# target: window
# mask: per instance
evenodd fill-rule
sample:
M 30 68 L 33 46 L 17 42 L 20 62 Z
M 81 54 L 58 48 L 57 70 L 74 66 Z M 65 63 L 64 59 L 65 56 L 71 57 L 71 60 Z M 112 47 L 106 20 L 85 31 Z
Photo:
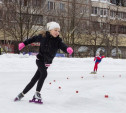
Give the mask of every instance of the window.
M 120 26 L 122 25 L 118 26 L 114 25 L 110 25 L 110 29 L 111 33 L 116 33 L 116 30 L 115 28 L 118 27 L 118 31 L 117 32 L 120 34 L 126 34 L 126 26 Z
M 22 21 L 25 23 L 29 23 L 32 17 L 32 15 L 31 14 L 23 13 L 21 14 L 22 18 Z
M 99 0 L 102 2 L 110 2 L 110 0 Z
M 0 21 L 2 18 L 3 11 L 1 10 L 0 10 Z
M 1 0 L 0 1 L 0 2 L 4 1 L 2 2 L 8 3 L 13 1 L 11 0 L 3 0 L 5 1 Z
M 124 13 L 123 12 L 119 12 L 118 14 L 118 18 L 123 19 L 124 19 Z
M 55 18 L 51 17 L 47 17 L 47 22 L 56 21 Z
M 107 9 L 105 8 L 93 7 L 92 8 L 92 14 L 101 15 L 102 15 L 106 16 L 107 14 Z
M 126 13 L 124 13 L 123 16 L 124 19 L 126 19 Z
M 107 9 L 104 9 L 104 15 L 107 15 Z
M 110 0 L 110 3 L 122 6 L 126 6 L 126 0 Z
M 111 10 L 110 13 L 110 17 L 114 18 L 117 17 L 119 18 L 117 19 L 126 19 L 126 13 L 124 12 L 119 12 Z
M 100 23 L 98 22 L 94 22 L 92 23 L 93 27 L 94 28 L 96 29 L 94 30 L 99 30 L 100 28 Z
M 118 32 L 121 34 L 126 34 L 126 26 L 119 26 L 119 28 Z
M 32 5 L 35 6 L 41 6 L 41 0 L 32 0 Z
M 48 10 L 54 10 L 55 8 L 55 2 L 48 1 Z
M 24 7 L 24 4 L 29 0 L 5 0 L 7 1 L 15 3 L 19 5 L 23 5 Z
M 24 6 L 28 6 L 27 5 L 28 0 L 24 0 Z
M 116 16 L 116 12 L 111 10 L 110 13 L 110 17 L 115 18 Z
M 103 12 L 103 8 L 101 8 L 100 11 L 100 15 L 101 15 L 105 14 Z
M 116 28 L 115 30 L 116 26 L 117 25 L 110 25 L 110 33 L 116 33 Z
M 43 16 L 41 15 L 33 15 L 33 16 L 32 20 L 34 24 L 38 24 L 42 25 L 43 23 Z
M 96 6 L 94 9 L 94 14 L 98 14 L 98 8 Z
M 64 3 L 60 3 L 60 9 L 61 11 L 65 11 L 65 4 Z
M 116 0 L 110 0 L 111 3 L 116 4 Z
M 92 14 L 96 14 L 97 16 L 98 12 L 98 7 L 92 7 Z
M 103 8 L 100 8 L 100 15 L 102 15 L 106 16 L 107 14 L 107 9 Z

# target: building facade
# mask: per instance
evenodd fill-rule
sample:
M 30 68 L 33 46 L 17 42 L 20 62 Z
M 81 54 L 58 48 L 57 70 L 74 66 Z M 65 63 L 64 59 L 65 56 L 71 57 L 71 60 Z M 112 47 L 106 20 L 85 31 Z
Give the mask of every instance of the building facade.
M 104 32 L 104 35 L 102 30 L 102 32 L 103 36 L 110 41 L 111 41 L 111 47 L 110 46 L 110 42 L 107 44 L 104 45 L 109 47 L 110 48 L 111 48 L 111 54 L 113 57 L 118 51 L 118 54 L 124 58 L 126 58 L 126 51 L 125 53 L 126 47 L 126 13 L 125 0 L 124 0 L 123 4 L 121 0 L 102 0 L 94 1 L 92 0 L 92 12 L 91 16 L 93 21 L 97 23 L 97 26 L 101 26 L 98 28 L 102 28 L 106 34 Z M 115 53 L 113 56 L 112 52 L 114 48 L 115 52 Z M 104 27 L 101 27 L 102 25 Z M 109 40 L 108 38 L 109 36 Z
M 32 32 L 39 28 L 40 26 L 40 29 L 44 29 L 46 25 L 46 23 L 52 21 L 56 21 L 60 23 L 62 29 L 61 30 L 61 34 L 64 39 L 65 42 L 69 45 L 69 44 L 73 46 L 74 45 L 79 43 L 78 40 L 80 41 L 80 39 L 75 38 L 75 37 L 80 30 L 81 33 L 84 27 L 89 25 L 90 11 L 91 4 L 90 0 L 11 0 L 5 1 L 7 0 L 1 0 L 1 7 L 2 5 L 1 12 L 3 8 L 4 10 L 4 5 L 6 7 L 10 6 L 9 7 L 9 9 L 11 9 L 11 7 L 13 12 L 15 9 L 12 8 L 17 7 L 16 8 L 16 11 L 13 13 L 17 12 L 18 14 L 18 16 L 16 15 L 12 17 L 12 13 L 10 14 L 6 14 L 10 16 L 6 17 L 9 19 L 10 17 L 14 21 L 10 20 L 11 24 L 8 24 L 8 26 L 17 21 L 17 18 L 19 18 L 19 27 L 18 24 L 12 29 L 16 28 L 18 28 L 14 30 L 19 30 L 16 32 L 15 34 L 17 35 L 17 37 L 15 37 L 17 40 L 22 41 L 23 39 L 23 37 L 28 38 L 28 33 L 25 34 L 26 31 L 30 31 L 29 27 L 30 28 L 32 28 Z M 1 40 L 5 41 L 4 40 L 4 36 L 1 35 Z M 3 14 L 6 12 L 8 12 L 7 8 L 5 8 L 6 9 L 4 13 Z M 20 34 L 18 35 L 16 33 L 18 33 L 20 30 Z M 5 16 L 3 15 L 0 17 Z M 1 19 L 4 20 L 6 19 Z M 8 28 L 6 31 L 7 32 Z
M 3 45 L 12 44 L 13 40 L 19 42 L 32 36 L 34 32 L 39 31 L 46 28 L 46 23 L 52 21 L 56 21 L 60 23 L 61 27 L 61 36 L 65 42 L 66 43 L 74 48 L 75 57 L 76 56 L 90 56 L 95 55 L 96 50 L 104 50 L 107 54 L 105 55 L 110 56 L 114 55 L 113 54 L 112 52 L 114 48 L 114 50 L 124 57 L 126 57 L 125 49 L 126 45 L 125 43 L 126 25 L 126 11 L 125 2 L 126 0 L 112 0 L 79 0 L 0 0 L 0 20 L 1 24 L 0 33 L 0 44 Z M 34 51 L 34 47 L 29 51 Z M 34 46 L 38 46 L 38 44 L 33 44 Z M 15 48 L 14 48 L 12 52 L 14 52 Z M 5 24 L 6 22 L 6 27 L 4 26 Z M 9 13 L 10 8 L 11 12 Z M 12 50 L 7 49 L 10 51 Z M 14 15 L 12 13 L 13 11 Z

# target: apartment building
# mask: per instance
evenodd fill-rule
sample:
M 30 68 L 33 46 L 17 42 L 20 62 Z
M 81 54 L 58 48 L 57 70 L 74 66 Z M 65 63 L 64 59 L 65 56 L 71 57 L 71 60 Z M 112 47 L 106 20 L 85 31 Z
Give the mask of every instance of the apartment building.
M 112 45 L 111 52 L 111 54 L 113 50 L 115 50 L 114 52 L 115 52 L 114 55 L 115 55 L 117 51 L 116 51 L 117 48 L 120 55 L 121 53 L 121 57 L 122 56 L 126 58 L 126 51 L 125 53 L 126 47 L 126 0 L 92 0 L 92 15 L 91 13 L 92 21 L 96 24 L 98 25 L 96 26 L 102 26 L 106 24 L 108 26 L 106 31 L 107 31 L 108 34 L 110 34 L 110 38 L 114 37 L 113 40 L 114 40 Z M 100 28 L 102 27 L 97 27 Z
M 24 28 L 32 27 L 34 29 L 38 29 L 38 27 L 40 27 L 44 29 L 47 22 L 54 21 L 56 21 L 60 23 L 62 32 L 62 37 L 64 38 L 65 42 L 72 45 L 80 43 L 75 39 L 74 35 L 76 33 L 76 29 L 79 28 L 84 27 L 84 26 L 89 24 L 90 12 L 91 3 L 90 0 L 0 0 L 0 5 L 3 6 L 4 6 L 7 4 L 13 5 L 14 2 L 16 5 L 17 11 L 16 11 L 20 16 L 18 17 L 22 18 L 23 22 L 19 22 L 24 24 L 21 25 L 26 27 Z M 0 36 L 1 44 L 2 44 L 6 41 L 7 35 L 3 33 L 3 30 Z M 22 36 L 16 37 L 19 38 L 24 37 L 23 34 L 23 32 L 27 30 L 27 29 L 22 28 L 22 30 L 19 30 L 22 32 Z M 25 24 L 29 24 L 32 26 L 25 26 Z M 2 7 L 1 7 L 0 11 L 2 12 L 3 11 Z M 16 18 L 15 20 L 14 20 L 10 22 L 15 22 Z M 70 34 L 70 36 L 66 36 L 69 34 Z M 5 14 L 8 15 L 8 13 Z M 19 28 L 21 26 L 20 24 Z M 16 27 L 18 28 L 17 25 Z M 28 38 L 27 36 L 25 37 Z M 10 40 L 12 39 L 11 37 Z M 9 16 L 8 18 L 10 18 Z M 25 34 L 27 35 L 27 33 Z M 74 38 L 72 38 L 73 36 Z M 1 16 L 2 18 L 2 15 Z
M 40 27 L 40 30 L 45 28 L 46 23 L 52 21 L 56 21 L 60 23 L 62 29 L 61 30 L 61 34 L 64 39 L 65 43 L 69 44 L 69 45 L 74 47 L 74 53 L 78 54 L 78 51 L 82 45 L 88 48 L 88 50 L 95 51 L 94 46 L 98 46 L 95 49 L 99 49 L 100 47 L 104 47 L 106 50 L 105 46 L 109 48 L 109 46 L 104 44 L 97 43 L 96 45 L 94 44 L 95 40 L 92 44 L 90 37 L 91 38 L 95 36 L 88 35 L 95 31 L 89 27 L 93 25 L 94 25 L 94 29 L 99 31 L 101 30 L 100 26 L 107 25 L 107 33 L 110 35 L 117 37 L 117 33 L 119 38 L 117 45 L 117 38 L 115 38 L 113 43 L 111 45 L 111 51 L 116 48 L 118 48 L 122 55 L 123 52 L 123 56 L 126 56 L 126 53 L 124 52 L 126 48 L 125 38 L 126 30 L 126 11 L 125 2 L 126 0 L 123 0 L 123 2 L 119 0 L 91 0 L 79 0 L 0 0 L 0 17 L 2 17 L 2 11 L 3 11 L 2 7 L 6 4 L 12 4 L 14 3 L 18 4 L 17 11 L 17 12 L 23 18 L 22 26 L 26 26 L 21 30 L 22 34 L 28 30 L 33 32 L 34 29 L 34 31 Z M 7 31 L 3 32 L 1 27 L 0 30 L 0 41 L 4 46 L 6 41 L 10 40 L 10 43 L 12 43 L 11 41 L 16 39 L 11 38 L 13 37 L 6 34 Z M 28 32 L 24 35 L 17 37 L 19 38 L 28 38 L 29 35 Z M 22 10 L 19 10 L 20 6 L 22 7 Z M 0 18 L 0 19 L 2 23 L 2 18 Z M 15 22 L 14 20 L 10 22 Z M 100 35 L 100 40 L 102 39 Z M 5 14 L 8 15 L 8 13 Z M 30 28 L 32 29 L 27 29 Z M 119 29 L 114 29 L 117 28 Z M 14 44 L 13 47 L 14 49 Z

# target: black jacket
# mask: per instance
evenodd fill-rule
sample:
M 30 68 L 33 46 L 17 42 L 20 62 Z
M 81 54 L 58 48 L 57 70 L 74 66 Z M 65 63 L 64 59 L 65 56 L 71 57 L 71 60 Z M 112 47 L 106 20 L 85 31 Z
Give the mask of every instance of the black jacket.
M 63 43 L 61 38 L 59 36 L 55 38 L 47 31 L 46 34 L 45 38 L 44 36 L 43 38 L 42 34 L 36 35 L 38 36 L 33 36 L 33 37 L 28 39 L 23 42 L 25 45 L 32 44 L 30 43 L 36 42 L 40 42 L 39 52 L 37 56 L 38 59 L 42 61 L 44 61 L 44 63 L 51 64 L 53 59 L 55 56 L 58 50 L 59 49 L 60 49 L 66 53 L 67 53 L 67 45 Z

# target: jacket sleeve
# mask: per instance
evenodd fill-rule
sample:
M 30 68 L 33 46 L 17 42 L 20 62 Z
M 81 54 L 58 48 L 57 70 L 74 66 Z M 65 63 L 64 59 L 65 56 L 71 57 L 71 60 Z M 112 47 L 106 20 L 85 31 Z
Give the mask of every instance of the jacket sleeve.
M 25 45 L 25 46 L 34 42 L 40 42 L 42 38 L 42 35 L 36 35 L 28 39 L 23 42 Z
M 59 40 L 59 50 L 60 48 L 63 52 L 67 53 L 67 50 L 68 46 L 63 42 L 61 38 Z
M 101 58 L 99 57 L 96 58 L 99 60 L 101 60 Z

